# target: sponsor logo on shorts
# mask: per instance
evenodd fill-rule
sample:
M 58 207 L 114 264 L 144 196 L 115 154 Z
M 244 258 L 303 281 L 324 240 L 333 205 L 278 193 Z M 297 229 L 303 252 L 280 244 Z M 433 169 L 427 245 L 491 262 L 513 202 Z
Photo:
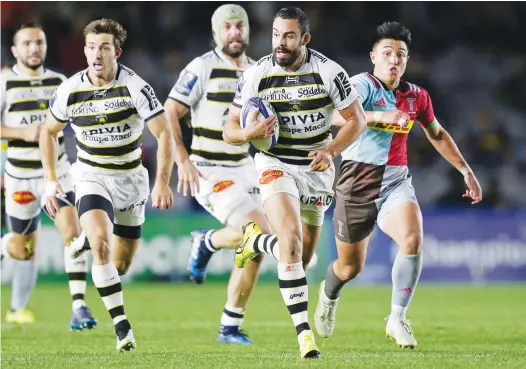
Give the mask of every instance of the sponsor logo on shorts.
M 14 193 L 13 193 L 12 197 L 15 202 L 19 204 L 24 205 L 28 204 L 36 200 L 36 198 L 34 194 L 28 191 L 18 191 Z
M 406 126 L 402 127 L 397 124 L 389 124 L 378 122 L 371 122 L 367 123 L 367 128 L 377 130 L 398 133 L 409 134 L 410 131 L 414 123 L 414 120 L 410 120 Z
M 333 196 L 328 195 L 316 196 L 307 197 L 307 196 L 302 195 L 300 196 L 300 200 L 303 204 L 310 205 L 308 204 L 313 204 L 317 206 L 330 206 L 333 200 Z
M 268 170 L 263 172 L 259 180 L 260 185 L 261 184 L 267 184 L 278 178 L 283 176 L 284 172 L 280 170 Z
M 216 183 L 213 187 L 213 192 L 220 192 L 228 188 L 234 184 L 234 181 L 228 180 L 224 181 L 223 181 Z
M 130 206 L 125 208 L 119 209 L 120 212 L 130 211 L 134 211 L 135 210 L 138 214 L 140 207 L 145 205 L 147 201 L 147 199 L 143 199 L 135 203 Z

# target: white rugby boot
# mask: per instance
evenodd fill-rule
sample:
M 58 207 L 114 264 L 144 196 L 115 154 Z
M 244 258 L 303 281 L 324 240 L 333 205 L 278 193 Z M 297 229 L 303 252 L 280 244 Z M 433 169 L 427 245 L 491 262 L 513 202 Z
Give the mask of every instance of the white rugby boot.
M 316 309 L 314 317 L 314 321 L 316 329 L 318 333 L 321 337 L 327 338 L 331 336 L 334 330 L 336 317 L 335 317 L 337 306 L 339 299 L 334 300 L 330 300 L 326 295 L 324 290 L 325 284 L 323 280 L 320 286 L 318 303 Z
M 386 337 L 395 340 L 399 348 L 405 349 L 408 348 L 413 349 L 417 346 L 417 342 L 415 338 L 409 321 L 404 318 L 400 317 L 393 317 L 389 316 L 391 317 L 386 318 L 387 322 L 386 329 Z

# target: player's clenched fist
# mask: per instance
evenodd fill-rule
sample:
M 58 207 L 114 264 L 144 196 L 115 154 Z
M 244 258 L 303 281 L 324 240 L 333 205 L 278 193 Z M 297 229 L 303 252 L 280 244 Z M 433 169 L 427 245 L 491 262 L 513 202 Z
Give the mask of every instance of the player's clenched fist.
M 403 128 L 409 122 L 410 118 L 409 114 L 405 112 L 400 110 L 384 112 L 376 112 L 374 116 L 377 121 L 388 124 L 397 124 Z

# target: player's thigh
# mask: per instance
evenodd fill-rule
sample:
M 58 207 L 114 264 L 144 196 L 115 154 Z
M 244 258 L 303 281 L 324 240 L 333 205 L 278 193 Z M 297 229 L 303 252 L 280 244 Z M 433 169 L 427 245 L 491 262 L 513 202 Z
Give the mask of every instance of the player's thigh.
M 281 251 L 287 242 L 287 237 L 297 236 L 300 242 L 302 241 L 301 233 L 300 204 L 299 200 L 300 196 L 297 180 L 287 166 L 286 166 L 277 159 L 258 153 L 255 158 L 259 185 L 261 202 L 270 225 L 280 240 Z
M 5 207 L 7 218 L 8 228 L 13 234 L 10 249 L 12 256 L 18 259 L 27 259 L 32 257 L 36 247 L 37 241 L 36 237 L 40 222 L 40 211 L 38 189 L 38 179 L 17 179 L 5 174 Z
M 54 219 L 54 223 L 61 236 L 63 241 L 65 245 L 69 245 L 73 239 L 79 236 L 81 232 L 77 211 L 75 207 L 70 205 L 67 205 L 63 202 L 59 200 L 60 211 L 55 215 Z M 71 199 L 74 204 L 74 197 L 72 192 L 68 192 L 67 194 Z
M 54 223 L 62 237 L 64 243 L 67 245 L 75 238 L 79 236 L 81 232 L 79 223 L 77 210 L 75 207 L 75 198 L 74 187 L 70 175 L 67 174 L 59 179 L 58 180 L 66 194 L 66 198 L 57 198 L 60 211 L 55 216 Z M 45 207 L 45 205 L 42 200 L 43 211 L 49 216 Z
M 76 184 L 76 205 L 81 229 L 85 234 L 91 246 L 94 256 L 101 257 L 105 260 L 109 255 L 109 244 L 113 230 L 114 208 L 111 196 L 103 183 L 92 181 L 81 181 Z
M 264 205 L 266 216 L 278 239 L 280 247 L 280 260 L 289 260 L 291 256 L 292 258 L 301 257 L 302 253 L 302 245 L 303 239 L 302 230 L 302 226 L 300 218 L 300 207 L 298 198 L 284 192 L 280 192 L 273 195 L 266 200 Z
M 413 187 L 408 179 L 396 187 L 386 198 L 383 202 L 378 217 L 378 223 L 380 228 L 401 248 L 404 253 L 411 254 L 419 253 L 422 242 L 423 232 L 423 221 L 421 211 L 415 196 Z

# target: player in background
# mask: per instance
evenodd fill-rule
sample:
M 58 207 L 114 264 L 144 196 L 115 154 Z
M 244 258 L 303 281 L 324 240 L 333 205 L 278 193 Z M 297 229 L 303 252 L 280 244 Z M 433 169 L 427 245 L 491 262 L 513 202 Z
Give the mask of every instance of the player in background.
M 14 36 L 12 52 L 17 62 L 13 68 L 1 73 L 1 138 L 8 140 L 7 159 L 5 166 L 5 175 L 6 211 L 11 230 L 2 239 L 2 252 L 16 259 L 12 283 L 11 309 L 7 313 L 5 322 L 18 323 L 32 323 L 35 319 L 33 313 L 25 308 L 37 278 L 37 267 L 35 257 L 40 216 L 45 184 L 38 141 L 40 132 L 45 119 L 49 100 L 60 83 L 65 80 L 64 76 L 44 68 L 47 48 L 46 36 L 40 25 L 32 23 L 21 26 Z M 58 136 L 59 153 L 57 177 L 66 192 L 66 197 L 59 201 L 60 211 L 53 219 L 65 245 L 69 246 L 81 233 L 76 210 L 74 206 L 74 195 L 72 182 L 69 172 L 71 167 L 65 150 L 64 135 Z M 94 327 L 97 323 L 84 301 L 86 291 L 87 255 L 74 260 L 70 257 L 67 246 L 64 251 L 65 259 L 65 268 L 68 275 L 70 292 L 73 299 L 70 329 L 77 330 Z
M 245 55 L 249 37 L 249 21 L 245 10 L 239 5 L 227 4 L 219 7 L 212 16 L 212 29 L 216 48 L 192 61 L 183 71 L 165 103 L 165 109 L 172 128 L 177 146 L 176 153 L 179 179 L 178 190 L 186 196 L 190 192 L 200 204 L 226 227 L 219 230 L 200 230 L 193 232 L 192 252 L 188 267 L 192 279 L 197 283 L 203 283 L 206 276 L 206 268 L 213 254 L 221 248 L 236 248 L 242 241 L 242 225 L 251 221 L 259 223 L 269 231 L 262 209 L 254 161 L 248 152 L 249 144 L 234 146 L 227 143 L 222 139 L 222 133 L 235 92 L 236 82 L 243 71 L 255 62 Z M 261 257 L 249 262 L 245 270 L 234 267 L 228 287 L 227 300 L 221 318 L 221 325 L 217 338 L 217 342 L 248 344 L 253 343 L 239 328 L 242 323 L 246 304 L 257 279 Z M 192 110 L 193 139 L 190 157 L 183 145 L 179 120 Z
M 114 20 L 104 18 L 89 23 L 84 30 L 85 45 L 84 52 L 87 60 L 88 68 L 74 75 L 59 86 L 50 102 L 49 113 L 40 136 L 40 146 L 46 181 L 46 207 L 53 217 L 58 211 L 57 199 L 65 196 L 64 189 L 58 181 L 56 162 L 57 158 L 56 138 L 70 122 L 77 138 L 77 160 L 72 169 L 75 185 L 76 202 L 82 230 L 89 242 L 93 254 L 92 275 L 93 281 L 113 321 L 117 338 L 116 350 L 127 351 L 135 347 L 135 339 L 124 309 L 122 286 L 120 278 L 128 270 L 140 241 L 142 228 L 145 218 L 145 204 L 149 196 L 149 182 L 148 173 L 141 160 L 141 140 L 145 122 L 157 141 L 157 173 L 152 194 L 153 206 L 164 210 L 172 205 L 173 198 L 169 183 L 174 158 L 172 133 L 164 115 L 164 110 L 150 85 L 131 70 L 117 62 L 122 53 L 122 46 L 126 38 L 126 30 Z
M 373 73 L 362 73 L 352 77 L 351 81 L 357 92 L 366 112 L 367 128 L 363 136 L 343 152 L 340 174 L 336 187 L 336 204 L 334 214 L 334 222 L 338 259 L 328 266 L 325 279 L 321 285 L 315 317 L 315 323 L 320 336 L 329 337 L 334 329 L 336 308 L 342 287 L 357 276 L 364 266 L 369 239 L 375 223 L 399 246 L 392 270 L 392 284 L 391 313 L 387 320 L 386 335 L 394 339 L 399 346 L 413 348 L 418 344 L 405 316 L 419 279 L 422 268 L 422 242 L 423 238 L 422 215 L 415 194 L 407 164 L 407 137 L 415 121 L 419 122 L 435 149 L 463 175 L 468 189 L 463 196 L 471 199 L 473 205 L 482 201 L 482 191 L 476 177 L 451 137 L 435 117 L 430 96 L 424 88 L 402 80 L 408 60 L 411 35 L 409 30 L 397 22 L 387 22 L 378 27 L 370 57 L 374 67 Z M 341 117 L 335 116 L 335 122 L 342 121 Z
M 356 93 L 351 86 L 346 72 L 341 66 L 314 50 L 306 48 L 311 38 L 309 19 L 303 11 L 297 8 L 284 8 L 277 12 L 273 22 L 272 41 L 273 53 L 263 58 L 247 70 L 238 84 L 238 91 L 231 107 L 224 133 L 225 141 L 235 145 L 245 145 L 249 140 L 272 136 L 277 117 L 273 115 L 261 123 L 256 120 L 258 112 L 252 113 L 244 130 L 240 125 L 240 109 L 249 98 L 258 96 L 270 102 L 281 118 L 279 139 L 276 146 L 267 151 L 256 154 L 255 159 L 265 213 L 276 235 L 263 233 L 255 222 L 244 227 L 244 241 L 236 251 L 236 265 L 243 267 L 247 261 L 264 251 L 278 259 L 278 275 L 280 291 L 295 326 L 302 358 L 315 358 L 320 356 L 308 320 L 308 293 L 306 277 L 304 269 L 312 257 L 320 235 L 325 213 L 332 201 L 335 170 L 332 158 L 338 155 L 360 135 L 365 128 L 364 113 Z M 332 113 L 336 108 L 347 121 L 333 141 L 330 132 Z

